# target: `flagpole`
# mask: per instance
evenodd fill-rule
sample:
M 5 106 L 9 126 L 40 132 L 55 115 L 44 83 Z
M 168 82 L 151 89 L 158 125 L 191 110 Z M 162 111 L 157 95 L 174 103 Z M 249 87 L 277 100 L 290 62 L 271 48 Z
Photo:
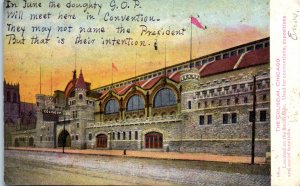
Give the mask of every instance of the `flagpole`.
M 190 18 L 190 28 L 191 32 L 190 37 L 190 62 L 192 59 L 192 15 Z
M 41 93 L 41 63 L 40 65 L 40 95 Z
M 112 90 L 113 80 L 113 62 L 111 67 L 112 69 L 112 78 L 111 76 L 112 79 L 111 88 Z
M 51 73 L 51 89 L 50 92 L 51 90 L 50 94 L 52 97 L 52 70 Z
M 136 80 L 136 68 L 137 58 L 137 54 L 136 52 L 135 65 L 135 82 Z
M 165 45 L 165 78 L 167 75 L 166 62 L 166 42 Z

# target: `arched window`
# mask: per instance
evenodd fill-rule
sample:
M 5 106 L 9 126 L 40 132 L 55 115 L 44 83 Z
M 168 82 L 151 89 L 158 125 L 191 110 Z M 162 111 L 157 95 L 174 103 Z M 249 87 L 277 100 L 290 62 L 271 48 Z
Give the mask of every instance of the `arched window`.
M 144 109 L 144 101 L 141 96 L 137 95 L 132 96 L 129 100 L 128 99 L 126 110 L 129 111 Z
M 6 97 L 8 103 L 9 102 L 11 101 L 11 95 L 9 91 L 7 93 L 7 99 Z
M 159 90 L 155 96 L 154 101 L 154 107 L 162 107 L 166 106 L 175 105 L 176 103 L 176 97 L 173 91 L 168 88 L 164 88 L 160 90 Z
M 105 106 L 105 114 L 110 114 L 119 112 L 119 105 L 116 100 L 112 99 L 108 101 Z

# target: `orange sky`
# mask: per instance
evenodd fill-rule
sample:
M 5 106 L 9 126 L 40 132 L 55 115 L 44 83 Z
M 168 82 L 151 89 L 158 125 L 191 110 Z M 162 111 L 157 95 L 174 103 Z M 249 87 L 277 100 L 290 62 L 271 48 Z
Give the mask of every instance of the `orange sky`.
M 139 28 L 139 24 L 132 23 L 127 26 L 131 28 L 131 33 L 120 37 L 131 37 L 151 43 L 157 39 L 159 51 L 154 50 L 152 45 L 144 47 L 113 46 L 78 46 L 71 43 L 71 39 L 74 35 L 64 35 L 68 42 L 64 45 L 60 45 L 53 42 L 47 45 L 8 45 L 8 37 L 4 38 L 4 77 L 7 81 L 15 83 L 19 82 L 21 90 L 21 100 L 28 102 L 35 102 L 35 94 L 39 93 L 39 67 L 41 64 L 42 70 L 42 93 L 46 94 L 50 94 L 51 86 L 51 72 L 53 85 L 52 90 L 58 89 L 63 90 L 68 82 L 72 77 L 72 71 L 75 65 L 75 54 L 76 52 L 77 71 L 82 68 L 85 80 L 92 83 L 92 88 L 94 88 L 111 83 L 111 63 L 113 62 L 118 68 L 118 72 L 114 72 L 114 82 L 129 78 L 134 76 L 134 72 L 135 60 L 137 64 L 137 75 L 149 72 L 164 67 L 164 46 L 167 45 L 167 66 L 183 62 L 189 60 L 190 34 L 190 30 L 189 15 L 201 15 L 197 18 L 208 27 L 206 30 L 201 30 L 193 26 L 193 58 L 269 36 L 269 28 L 268 3 L 260 1 L 254 7 L 250 7 L 246 10 L 240 9 L 241 5 L 239 4 L 235 5 L 224 0 L 222 1 L 224 6 L 211 7 L 211 3 L 207 0 L 205 5 L 192 7 L 186 2 L 181 6 L 182 1 L 174 0 L 172 11 L 177 10 L 176 7 L 186 6 L 185 11 L 181 14 L 174 14 L 166 13 L 167 6 L 161 9 L 149 10 L 148 9 L 142 10 L 146 13 L 159 16 L 162 21 L 158 24 L 149 24 L 149 29 L 170 27 L 175 29 L 184 28 L 187 30 L 184 36 L 171 37 L 169 36 L 159 36 L 144 37 L 140 36 Z M 113 36 L 113 33 L 104 33 L 106 34 L 94 36 L 95 38 L 108 37 Z M 115 26 L 120 23 L 111 23 L 105 22 L 106 27 Z M 16 21 L 13 23 L 22 25 L 27 24 Z M 101 21 L 97 21 L 96 25 L 103 25 Z M 5 24 L 12 21 L 6 19 Z M 57 25 L 57 22 L 53 22 L 52 25 Z M 192 1 L 190 3 L 196 3 L 199 1 Z M 82 24 L 78 21 L 75 25 Z M 226 7 L 233 10 L 225 10 Z M 9 32 L 4 31 L 5 35 Z

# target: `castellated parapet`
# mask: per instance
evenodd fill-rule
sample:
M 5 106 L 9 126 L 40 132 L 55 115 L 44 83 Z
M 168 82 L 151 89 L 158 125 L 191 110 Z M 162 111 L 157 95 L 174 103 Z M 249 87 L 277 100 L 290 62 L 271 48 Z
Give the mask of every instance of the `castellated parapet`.
M 180 76 L 180 82 L 182 86 L 182 92 L 184 92 L 197 89 L 199 85 L 199 81 L 200 79 L 199 70 L 196 68 L 189 68 L 181 71 Z

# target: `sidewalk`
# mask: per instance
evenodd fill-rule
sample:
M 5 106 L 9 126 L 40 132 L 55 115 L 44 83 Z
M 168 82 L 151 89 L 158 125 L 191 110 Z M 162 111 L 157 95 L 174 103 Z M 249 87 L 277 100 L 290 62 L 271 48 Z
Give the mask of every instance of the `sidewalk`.
M 251 162 L 251 156 L 237 156 L 223 155 L 219 155 L 204 153 L 191 153 L 169 152 L 164 152 L 142 151 L 138 151 L 126 150 L 126 157 L 148 158 L 157 159 L 165 159 L 182 160 L 205 161 L 223 162 L 232 163 L 247 163 L 247 164 Z M 123 150 L 96 150 L 88 149 L 84 150 L 76 149 L 65 149 L 65 153 L 70 154 L 76 154 L 95 155 L 118 156 L 123 156 Z M 20 147 L 9 147 L 6 149 L 11 150 L 36 151 L 41 152 L 62 152 L 62 148 L 40 148 Z M 265 164 L 266 162 L 264 157 L 255 157 L 255 164 Z

